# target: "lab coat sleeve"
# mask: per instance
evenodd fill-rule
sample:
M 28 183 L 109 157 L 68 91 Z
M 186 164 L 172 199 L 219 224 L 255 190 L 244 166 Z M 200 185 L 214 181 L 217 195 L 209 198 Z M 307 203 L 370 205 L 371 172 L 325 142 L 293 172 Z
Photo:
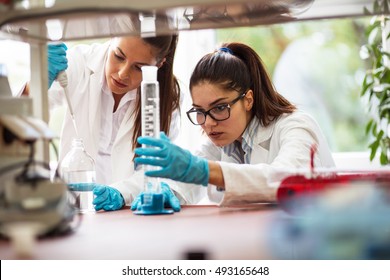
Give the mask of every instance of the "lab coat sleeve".
M 128 178 L 112 184 L 109 186 L 113 187 L 119 191 L 122 195 L 124 199 L 127 206 L 131 205 L 132 201 L 144 190 L 143 177 L 144 179 L 143 170 L 140 170 L 135 172 Z
M 275 142 L 274 144 L 270 146 L 270 154 L 273 155 L 271 163 L 273 167 L 286 168 L 310 168 L 310 156 L 312 147 L 315 145 L 317 149 L 315 153 L 314 162 L 314 167 L 334 167 L 335 165 L 332 155 L 324 136 L 317 123 L 308 114 L 296 114 L 281 121 L 275 126 L 275 130 L 271 140 Z
M 313 144 L 318 145 L 318 151 L 315 155 L 314 161 L 316 167 L 327 167 L 334 166 L 334 163 L 325 141 L 318 127 L 311 119 L 301 115 L 296 115 L 282 120 L 277 123 L 271 136 L 268 149 L 263 148 L 259 146 L 256 155 L 263 157 L 259 163 L 249 164 L 239 164 L 219 161 L 224 178 L 225 186 L 225 191 L 221 194 L 216 193 L 215 189 L 209 190 L 210 199 L 217 202 L 222 206 L 232 204 L 243 203 L 276 202 L 276 191 L 282 179 L 289 175 L 299 172 L 308 171 L 310 168 L 310 151 Z
M 248 203 L 271 202 L 275 202 L 277 188 L 283 176 L 278 177 L 275 175 L 280 174 L 279 170 L 268 164 L 258 164 L 254 165 L 248 164 L 240 164 L 225 162 L 218 162 L 221 166 L 225 183 L 225 192 L 220 192 L 216 191 L 215 187 L 209 186 L 208 194 L 211 201 L 218 203 L 221 206 L 236 204 Z M 277 178 L 278 180 L 273 180 L 273 178 Z

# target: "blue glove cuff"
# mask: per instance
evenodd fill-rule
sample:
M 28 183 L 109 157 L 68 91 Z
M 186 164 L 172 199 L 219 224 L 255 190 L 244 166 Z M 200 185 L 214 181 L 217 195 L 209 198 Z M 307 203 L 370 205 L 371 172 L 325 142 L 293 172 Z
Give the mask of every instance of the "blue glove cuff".
M 190 155 L 190 161 L 188 165 L 186 170 L 182 176 L 187 182 L 192 182 L 196 184 L 200 184 L 204 186 L 208 186 L 209 178 L 209 168 L 208 161 L 205 159 L 201 157 L 193 156 L 189 151 L 185 151 Z

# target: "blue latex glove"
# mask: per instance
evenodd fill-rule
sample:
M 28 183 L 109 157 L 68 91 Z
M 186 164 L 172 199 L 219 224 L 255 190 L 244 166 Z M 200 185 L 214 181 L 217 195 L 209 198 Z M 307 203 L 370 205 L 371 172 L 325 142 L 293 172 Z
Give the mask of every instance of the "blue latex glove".
M 135 158 L 135 163 L 162 167 L 160 168 L 162 169 L 146 171 L 145 175 L 152 177 L 159 177 L 168 178 L 182 182 L 200 184 L 204 186 L 208 186 L 209 176 L 209 169 L 207 160 L 193 155 L 187 150 L 183 149 L 176 145 L 170 142 L 169 138 L 162 131 L 160 134 L 160 140 L 152 137 L 139 137 L 137 141 L 139 144 L 143 144 L 149 146 L 144 148 L 136 148 L 135 153 L 141 157 Z
M 96 186 L 93 190 L 94 198 L 93 203 L 96 211 L 98 211 L 102 209 L 106 211 L 111 211 L 118 210 L 123 207 L 125 203 L 124 199 L 121 194 L 117 189 L 108 186 L 100 185 L 96 185 Z
M 64 43 L 60 43 L 58 44 L 49 44 L 48 47 L 48 88 L 49 86 L 49 89 L 53 82 L 57 77 L 60 72 L 66 70 L 68 66 L 68 61 L 66 57 L 66 53 L 67 47 Z
M 179 199 L 178 199 L 172 191 L 167 183 L 163 182 L 160 183 L 162 193 L 164 198 L 164 206 L 169 208 L 169 207 L 173 209 L 175 212 L 179 212 L 181 208 Z M 131 210 L 137 210 L 141 205 L 143 193 L 140 193 L 134 200 L 131 206 Z

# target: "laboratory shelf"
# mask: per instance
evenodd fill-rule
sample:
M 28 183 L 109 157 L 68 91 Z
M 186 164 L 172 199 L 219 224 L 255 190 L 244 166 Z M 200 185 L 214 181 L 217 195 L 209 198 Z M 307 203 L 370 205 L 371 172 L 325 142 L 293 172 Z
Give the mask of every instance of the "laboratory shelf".
M 60 40 L 65 41 L 116 36 L 143 33 L 139 23 L 145 18 L 153 17 L 156 21 L 157 32 L 162 33 L 176 32 L 180 30 L 193 30 L 228 27 L 264 25 L 302 20 L 307 20 L 327 18 L 363 16 L 371 11 L 375 0 L 250 0 L 237 0 L 233 1 L 217 0 L 190 0 L 143 1 L 131 0 L 127 1 L 119 0 L 104 1 L 88 0 L 56 0 L 49 1 L 39 0 L 29 1 L 13 1 L 17 3 L 12 6 L 0 5 L 0 38 L 8 38 L 30 42 L 53 41 Z M 160 24 L 166 15 L 170 20 L 169 26 Z

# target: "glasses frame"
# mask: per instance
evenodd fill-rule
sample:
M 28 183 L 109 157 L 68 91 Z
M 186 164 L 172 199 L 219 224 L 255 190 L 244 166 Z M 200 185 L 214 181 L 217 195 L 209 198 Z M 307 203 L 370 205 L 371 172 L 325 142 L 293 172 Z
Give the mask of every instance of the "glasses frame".
M 195 125 L 203 125 L 206 121 L 207 115 L 211 117 L 213 120 L 218 121 L 222 121 L 226 120 L 230 118 L 230 114 L 231 106 L 232 106 L 240 100 L 244 98 L 246 95 L 248 91 L 247 89 L 245 92 L 241 93 L 238 97 L 234 99 L 230 102 L 225 104 L 220 104 L 211 108 L 210 109 L 206 111 L 202 111 L 193 107 L 194 108 L 192 108 L 186 112 L 188 119 Z M 216 108 L 223 105 L 225 105 L 228 110 L 228 117 L 227 117 L 223 119 L 217 119 L 209 112 Z M 189 114 L 194 112 L 204 114 L 204 122 L 202 123 L 194 123 L 191 118 Z

